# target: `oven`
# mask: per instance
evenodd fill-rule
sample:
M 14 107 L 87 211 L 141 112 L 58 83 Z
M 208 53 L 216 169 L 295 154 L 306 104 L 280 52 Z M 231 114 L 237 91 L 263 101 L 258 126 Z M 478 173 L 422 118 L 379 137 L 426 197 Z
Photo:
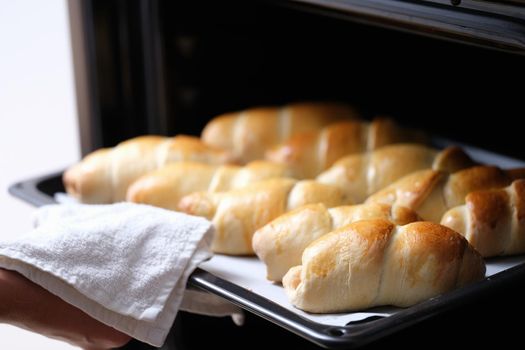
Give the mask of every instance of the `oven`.
M 423 129 L 442 138 L 454 140 L 520 159 L 525 159 L 519 124 L 525 115 L 525 91 L 521 84 L 525 81 L 525 1 L 507 1 L 431 0 L 427 1 L 359 0 L 237 1 L 94 0 L 78 1 L 70 0 L 69 4 L 81 145 L 83 155 L 97 148 L 113 146 L 123 140 L 143 134 L 198 134 L 211 118 L 222 113 L 262 105 L 279 105 L 295 101 L 314 100 L 344 101 L 356 106 L 367 119 L 381 114 L 391 116 L 402 125 Z M 486 344 L 490 343 L 508 345 L 520 339 L 521 327 L 509 319 L 524 312 L 525 274 L 515 274 L 510 277 L 493 281 L 494 288 L 487 288 L 472 297 L 449 301 L 438 312 L 417 318 L 406 318 L 401 328 L 396 326 L 362 343 L 334 343 L 332 347 L 373 346 L 419 346 L 415 339 L 426 339 L 436 346 Z M 164 349 L 275 347 L 319 348 L 307 335 L 296 328 L 269 321 L 267 315 L 248 308 L 245 326 L 237 327 L 230 319 L 201 316 L 180 312 Z M 60 187 L 59 178 L 50 176 L 38 184 L 38 191 L 48 192 Z M 149 349 L 147 345 L 135 341 L 124 348 Z

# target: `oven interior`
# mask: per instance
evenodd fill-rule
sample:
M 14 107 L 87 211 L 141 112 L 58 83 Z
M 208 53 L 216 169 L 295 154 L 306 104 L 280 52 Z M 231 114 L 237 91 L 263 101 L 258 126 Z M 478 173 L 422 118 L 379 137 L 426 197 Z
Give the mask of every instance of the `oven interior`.
M 182 133 L 198 135 L 210 118 L 222 113 L 260 105 L 279 104 L 303 100 L 337 100 L 354 104 L 366 118 L 388 114 L 402 124 L 423 129 L 437 135 L 519 158 L 524 158 L 520 138 L 524 131 L 514 125 L 524 117 L 522 84 L 525 80 L 525 51 L 484 44 L 479 40 L 463 40 L 444 36 L 431 26 L 407 27 L 384 21 L 377 27 L 370 18 L 356 16 L 351 11 L 333 10 L 334 1 L 192 1 L 92 0 L 80 3 L 70 2 L 72 26 L 79 26 L 85 74 L 81 80 L 77 71 L 77 93 L 84 94 L 85 108 L 79 109 L 83 153 L 147 133 L 173 135 Z M 180 313 L 165 348 L 175 349 L 225 346 L 232 348 L 267 347 L 279 344 L 307 349 L 315 345 L 249 313 L 242 332 L 230 320 Z M 452 313 L 428 320 L 384 339 L 374 345 L 407 344 L 414 333 L 433 338 L 436 344 L 447 345 L 450 337 L 435 337 L 435 328 L 442 328 L 460 340 L 465 323 L 474 324 L 482 333 L 503 330 L 508 334 L 517 328 L 506 317 L 502 310 L 517 307 L 514 302 L 525 289 L 523 282 L 515 282 L 512 286 L 461 306 Z M 425 1 L 439 10 L 466 12 L 459 1 Z M 525 14 L 522 7 L 517 7 L 516 17 L 508 21 L 525 29 Z M 495 4 L 494 18 L 507 20 Z M 487 314 L 495 314 L 498 322 L 485 322 Z M 147 348 L 144 344 L 134 343 L 127 348 Z M 399 1 L 407 6 L 415 6 L 416 1 Z M 475 7 L 482 2 L 462 1 Z M 338 6 L 358 2 L 340 1 Z
M 205 1 L 91 1 L 86 6 L 91 17 L 92 34 L 89 38 L 93 103 L 90 123 L 95 126 L 91 135 L 83 136 L 89 146 L 83 147 L 84 153 L 100 146 L 111 146 L 122 140 L 144 133 L 174 134 L 183 133 L 198 135 L 207 121 L 217 114 L 259 105 L 278 104 L 301 100 L 338 100 L 355 104 L 368 119 L 379 114 L 392 116 L 400 123 L 427 130 L 434 134 L 515 156 L 520 157 L 520 129 L 513 126 L 513 121 L 524 116 L 522 83 L 525 79 L 525 56 L 415 34 L 411 32 L 356 23 L 340 12 L 323 13 L 317 8 L 296 6 L 295 2 L 259 1 L 254 2 L 232 1 L 211 2 Z

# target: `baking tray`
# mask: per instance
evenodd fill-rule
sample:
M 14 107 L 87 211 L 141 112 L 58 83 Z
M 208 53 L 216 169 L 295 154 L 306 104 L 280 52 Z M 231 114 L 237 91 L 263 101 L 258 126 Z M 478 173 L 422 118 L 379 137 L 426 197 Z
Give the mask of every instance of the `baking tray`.
M 288 302 L 281 287 L 265 280 L 264 264 L 255 258 L 245 257 L 231 257 L 218 255 L 195 270 L 188 280 L 188 286 L 199 288 L 220 296 L 235 304 L 325 348 L 354 348 L 375 341 L 400 330 L 438 315 L 481 297 L 513 281 L 525 278 L 525 255 L 487 260 L 487 277 L 483 280 L 465 287 L 440 295 L 408 308 L 380 307 L 361 312 L 324 315 L 311 315 L 294 308 Z M 56 203 L 56 195 L 64 191 L 61 179 L 63 173 L 60 171 L 19 182 L 10 186 L 9 191 L 12 195 L 36 206 Z M 525 162 L 474 147 L 437 138 L 433 143 L 439 147 L 455 144 L 462 146 L 472 157 L 482 163 L 493 164 L 506 168 L 525 166 Z

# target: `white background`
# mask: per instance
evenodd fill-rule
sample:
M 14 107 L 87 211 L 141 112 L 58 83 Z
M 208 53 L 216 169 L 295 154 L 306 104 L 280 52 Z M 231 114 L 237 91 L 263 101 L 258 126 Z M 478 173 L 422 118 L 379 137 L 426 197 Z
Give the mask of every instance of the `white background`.
M 76 115 L 76 111 L 67 8 L 66 0 L 0 0 L 0 224 L 0 237 L 13 236 L 31 229 L 31 215 L 34 209 L 23 202 L 10 196 L 7 192 L 8 185 L 23 179 L 60 170 L 79 159 L 80 155 Z M 32 350 L 36 349 L 43 350 L 50 349 L 57 350 L 74 348 L 64 343 L 49 339 L 8 325 L 0 324 L 0 349 Z

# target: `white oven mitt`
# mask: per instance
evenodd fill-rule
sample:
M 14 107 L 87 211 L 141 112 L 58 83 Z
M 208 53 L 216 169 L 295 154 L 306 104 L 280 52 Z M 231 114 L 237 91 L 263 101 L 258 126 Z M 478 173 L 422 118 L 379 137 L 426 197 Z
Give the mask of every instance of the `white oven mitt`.
M 163 344 L 179 308 L 203 314 L 220 316 L 232 315 L 236 323 L 242 321 L 242 310 L 218 297 L 201 292 L 190 291 L 185 295 L 186 281 L 197 265 L 211 257 L 210 247 L 213 231 L 211 223 L 205 219 L 149 206 L 129 203 L 119 203 L 110 205 L 90 205 L 76 204 L 44 206 L 37 211 L 35 217 L 35 229 L 27 234 L 11 240 L 0 242 L 0 267 L 16 271 L 102 322 L 139 340 L 158 347 Z

